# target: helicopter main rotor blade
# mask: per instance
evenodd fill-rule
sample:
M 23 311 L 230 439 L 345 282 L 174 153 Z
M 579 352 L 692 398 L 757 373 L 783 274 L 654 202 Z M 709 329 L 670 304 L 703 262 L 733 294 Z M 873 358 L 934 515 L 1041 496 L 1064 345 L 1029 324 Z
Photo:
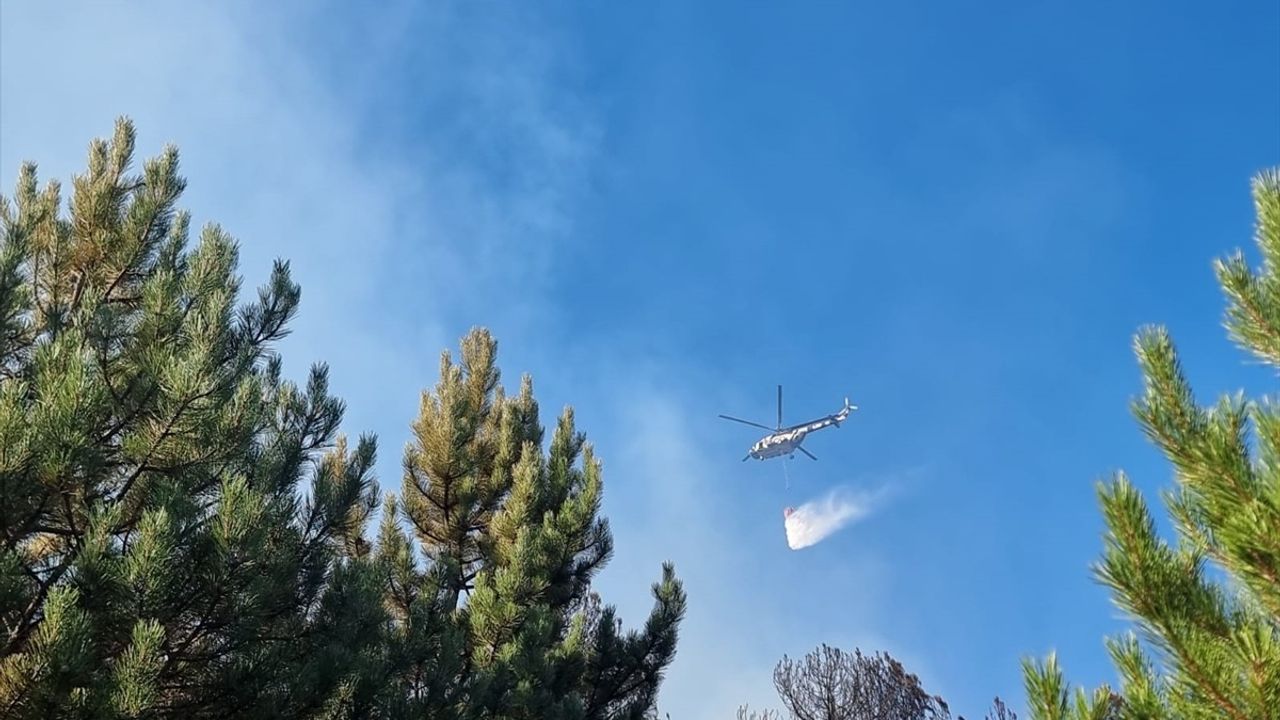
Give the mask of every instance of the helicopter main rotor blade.
M 809 457 L 813 460 L 817 461 L 817 457 L 801 446 L 798 446 L 797 449 Z
M 782 428 L 782 385 L 779 384 L 777 388 L 778 399 L 777 406 L 778 417 L 777 426 L 778 430 Z
M 738 418 L 722 414 L 718 417 L 725 419 L 741 423 L 752 426 L 771 431 L 774 429 L 767 426 Z

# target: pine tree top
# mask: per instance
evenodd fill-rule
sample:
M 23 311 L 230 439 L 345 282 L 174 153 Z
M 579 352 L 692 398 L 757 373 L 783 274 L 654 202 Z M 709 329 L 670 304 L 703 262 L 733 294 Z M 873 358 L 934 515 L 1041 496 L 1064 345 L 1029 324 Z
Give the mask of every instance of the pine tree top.
M 1214 407 L 1198 407 L 1171 336 L 1163 327 L 1143 327 L 1134 343 L 1145 386 L 1132 408 L 1145 435 L 1162 450 L 1175 469 L 1175 485 L 1161 494 L 1176 530 L 1176 543 L 1161 538 L 1143 496 L 1123 472 L 1097 487 L 1107 527 L 1103 556 L 1094 575 L 1111 591 L 1115 603 L 1136 623 L 1136 631 L 1108 640 L 1108 648 L 1121 677 L 1117 693 L 1103 686 L 1090 696 L 1078 688 L 1072 699 L 1054 655 L 1044 663 L 1025 662 L 1025 678 L 1034 719 L 1051 720 L 1068 717 L 1221 718 L 1252 720 L 1280 717 L 1280 463 L 1280 415 L 1271 400 L 1248 401 L 1241 395 L 1223 396 Z M 1280 368 L 1280 171 L 1267 170 L 1255 177 L 1252 187 L 1257 220 L 1255 240 L 1263 258 L 1260 269 L 1250 269 L 1239 251 L 1217 262 L 1214 270 L 1227 298 L 1225 325 L 1232 341 L 1270 365 Z
M 58 182 L 39 188 L 33 163 L 22 166 L 13 199 L 0 198 L 0 616 L 0 715 L 7 717 L 420 717 L 639 718 L 650 712 L 664 671 L 673 658 L 686 596 L 669 563 L 651 588 L 655 606 L 641 629 L 625 632 L 590 584 L 612 552 L 612 535 L 599 512 L 603 481 L 600 463 L 568 408 L 559 419 L 547 452 L 530 378 L 513 397 L 502 392 L 493 336 L 479 327 L 464 337 L 458 364 L 445 352 L 435 392 L 426 392 L 405 454 L 402 493 L 381 499 L 373 472 L 377 440 L 365 435 L 352 445 L 339 431 L 344 403 L 329 393 L 326 365 L 316 363 L 301 386 L 284 379 L 275 347 L 299 308 L 301 292 L 280 260 L 254 302 L 241 302 L 236 241 L 214 224 L 190 241 L 190 216 L 175 206 L 185 186 L 173 147 L 133 172 L 134 128 L 122 118 L 111 141 L 95 141 L 65 209 Z M 382 523 L 371 543 L 367 526 L 382 503 Z

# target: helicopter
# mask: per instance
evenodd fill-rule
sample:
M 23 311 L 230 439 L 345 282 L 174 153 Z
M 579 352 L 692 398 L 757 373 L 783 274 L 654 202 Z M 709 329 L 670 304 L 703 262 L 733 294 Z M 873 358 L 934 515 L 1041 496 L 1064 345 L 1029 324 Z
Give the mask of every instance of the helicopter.
M 783 456 L 793 458 L 796 450 L 815 460 L 819 459 L 801 445 L 809 433 L 829 427 L 838 427 L 857 406 L 851 405 L 846 396 L 843 408 L 836 413 L 804 423 L 787 427 L 782 427 L 782 386 L 778 385 L 778 423 L 776 428 L 770 428 L 765 425 L 722 414 L 718 417 L 771 431 L 770 433 L 755 443 L 742 460 L 744 462 L 752 458 L 763 460 Z

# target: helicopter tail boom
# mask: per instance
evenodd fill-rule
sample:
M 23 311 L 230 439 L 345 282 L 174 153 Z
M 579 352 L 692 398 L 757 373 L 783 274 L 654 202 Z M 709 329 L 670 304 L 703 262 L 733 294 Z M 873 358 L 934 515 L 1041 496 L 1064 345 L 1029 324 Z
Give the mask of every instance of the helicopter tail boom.
M 856 405 L 852 405 L 847 397 L 844 400 L 844 406 L 840 411 L 830 416 L 831 420 L 835 427 L 840 427 L 841 423 L 846 419 L 851 412 L 858 409 Z

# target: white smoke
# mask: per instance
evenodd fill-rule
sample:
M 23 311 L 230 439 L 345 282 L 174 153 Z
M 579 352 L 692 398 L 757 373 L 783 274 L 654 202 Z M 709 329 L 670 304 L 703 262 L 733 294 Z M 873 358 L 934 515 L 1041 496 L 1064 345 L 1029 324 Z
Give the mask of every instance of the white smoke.
M 787 540 L 790 548 L 796 550 L 816 544 L 849 524 L 865 517 L 871 510 L 879 493 L 853 493 L 844 488 L 835 488 L 819 499 L 812 500 L 798 507 L 784 511 Z

